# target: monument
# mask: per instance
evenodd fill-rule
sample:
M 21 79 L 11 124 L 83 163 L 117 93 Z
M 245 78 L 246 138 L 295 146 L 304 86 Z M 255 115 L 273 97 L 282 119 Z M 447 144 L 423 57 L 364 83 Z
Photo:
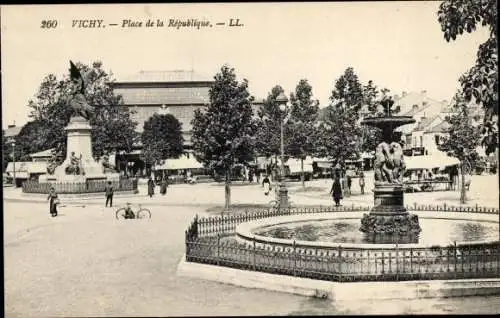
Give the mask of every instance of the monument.
M 66 158 L 59 166 L 54 159 L 49 165 L 46 175 L 40 177 L 39 182 L 55 182 L 86 183 L 90 180 L 103 181 L 107 180 L 112 181 L 119 181 L 119 174 L 112 167 L 109 163 L 97 162 L 93 156 L 91 134 L 92 128 L 89 122 L 90 116 L 94 110 L 87 102 L 85 95 L 85 81 L 82 75 L 76 66 L 70 60 L 70 76 L 72 84 L 72 91 L 67 103 L 72 110 L 72 115 L 65 130 L 67 134 L 67 153 Z
M 375 185 L 374 191 L 374 205 L 369 214 L 363 214 L 360 230 L 366 234 L 370 241 L 377 243 L 409 243 L 416 242 L 421 229 L 417 215 L 411 214 L 405 209 L 403 195 L 403 175 L 405 168 L 403 153 L 401 145 L 394 137 L 394 131 L 397 127 L 416 122 L 411 116 L 392 116 L 391 111 L 394 102 L 391 98 L 384 97 L 381 102 L 386 116 L 370 117 L 363 120 L 361 124 L 376 127 L 382 130 L 383 140 L 376 148 L 374 166 Z

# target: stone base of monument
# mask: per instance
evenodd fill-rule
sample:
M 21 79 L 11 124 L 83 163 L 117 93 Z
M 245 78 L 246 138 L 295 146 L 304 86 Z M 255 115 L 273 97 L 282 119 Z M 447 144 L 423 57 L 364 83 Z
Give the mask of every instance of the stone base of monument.
M 404 206 L 403 195 L 403 188 L 402 184 L 375 182 L 374 199 L 375 205 L 372 209 L 369 214 L 364 214 L 361 223 L 360 231 L 364 232 L 367 240 L 374 243 L 385 244 L 402 243 L 414 243 L 418 242 L 418 235 L 421 231 L 417 215 L 409 213 Z
M 88 187 L 92 187 L 91 183 L 108 181 L 119 182 L 119 173 L 104 173 L 103 167 L 93 158 L 91 134 L 92 129 L 88 121 L 84 117 L 76 116 L 71 118 L 66 128 L 67 136 L 67 153 L 66 158 L 61 165 L 57 167 L 52 175 L 43 175 L 39 177 L 39 183 L 65 184 L 68 189 L 75 189 L 75 192 L 82 191 L 83 187 L 88 191 Z M 71 161 L 72 153 L 75 157 L 80 159 L 81 174 L 66 174 L 66 168 L 71 165 Z

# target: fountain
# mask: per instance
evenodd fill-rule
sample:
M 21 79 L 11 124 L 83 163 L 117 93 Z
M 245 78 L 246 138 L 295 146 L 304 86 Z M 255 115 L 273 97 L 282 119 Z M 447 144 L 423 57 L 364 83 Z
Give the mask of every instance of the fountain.
M 419 223 L 418 216 L 408 212 L 404 206 L 403 193 L 403 184 L 402 179 L 405 168 L 403 152 L 400 144 L 394 137 L 394 128 L 416 122 L 411 116 L 392 116 L 391 111 L 394 101 L 390 98 L 384 97 L 381 102 L 386 115 L 382 116 L 365 118 L 361 124 L 382 129 L 383 140 L 376 148 L 374 166 L 375 185 L 374 191 L 374 206 L 369 214 L 363 215 L 360 230 L 366 234 L 370 241 L 377 243 L 411 243 L 417 241 L 417 235 L 421 230 Z

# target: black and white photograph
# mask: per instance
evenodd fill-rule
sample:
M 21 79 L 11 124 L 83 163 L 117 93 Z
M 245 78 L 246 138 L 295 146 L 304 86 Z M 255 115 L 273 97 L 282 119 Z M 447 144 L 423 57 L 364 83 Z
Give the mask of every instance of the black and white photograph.
M 500 251 L 497 0 L 442 0 L 438 1 L 344 1 L 322 2 L 163 3 L 0 5 L 4 301 L 4 317 L 132 317 L 213 316 L 498 314 L 500 310 Z

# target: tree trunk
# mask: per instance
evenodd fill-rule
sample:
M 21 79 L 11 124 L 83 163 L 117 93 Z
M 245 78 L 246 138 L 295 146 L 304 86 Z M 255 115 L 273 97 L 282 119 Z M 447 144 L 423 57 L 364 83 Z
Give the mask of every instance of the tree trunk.
M 461 204 L 465 204 L 466 202 L 466 195 L 465 180 L 465 176 L 463 166 L 461 169 L 461 191 L 460 200 Z
M 225 210 L 228 210 L 230 206 L 231 196 L 231 192 L 230 185 L 231 181 L 230 176 L 230 171 L 228 170 L 226 170 L 225 187 Z
M 302 157 L 301 159 L 301 180 L 303 189 L 305 190 L 305 182 L 304 169 L 304 165 Z

